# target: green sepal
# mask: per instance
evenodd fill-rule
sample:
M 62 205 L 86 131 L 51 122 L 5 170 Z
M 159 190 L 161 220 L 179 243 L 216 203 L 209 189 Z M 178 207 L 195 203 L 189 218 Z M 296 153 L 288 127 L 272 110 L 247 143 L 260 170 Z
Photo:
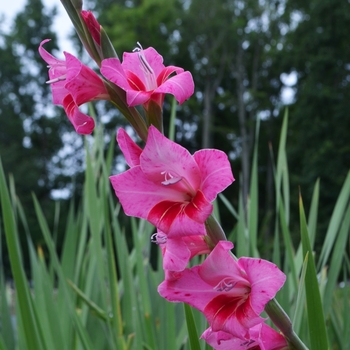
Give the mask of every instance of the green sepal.
M 102 59 L 111 58 L 119 58 L 107 34 L 103 28 L 101 26 L 100 28 L 100 33 L 101 45 L 101 49 Z
M 145 109 L 146 115 L 146 122 L 148 126 L 152 125 L 158 129 L 162 134 L 164 133 L 163 126 L 163 120 L 162 109 L 160 105 L 156 102 L 152 100 L 150 100 L 147 104 L 147 109 Z

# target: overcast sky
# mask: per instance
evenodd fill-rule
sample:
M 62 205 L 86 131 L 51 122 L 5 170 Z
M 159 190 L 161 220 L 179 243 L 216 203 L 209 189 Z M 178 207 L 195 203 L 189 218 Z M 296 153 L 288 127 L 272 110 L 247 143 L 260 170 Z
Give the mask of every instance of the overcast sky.
M 58 14 L 54 22 L 53 28 L 58 35 L 60 42 L 60 47 L 62 50 L 74 53 L 74 49 L 69 41 L 67 40 L 69 33 L 71 33 L 73 29 L 73 25 L 72 25 L 68 16 L 65 11 L 63 6 L 59 0 L 43 0 L 45 6 L 49 8 L 56 6 L 58 10 Z M 15 15 L 23 9 L 27 1 L 28 0 L 0 0 L 0 15 L 5 14 L 5 22 L 0 23 L 0 28 L 6 31 L 6 27 L 12 26 L 12 21 Z

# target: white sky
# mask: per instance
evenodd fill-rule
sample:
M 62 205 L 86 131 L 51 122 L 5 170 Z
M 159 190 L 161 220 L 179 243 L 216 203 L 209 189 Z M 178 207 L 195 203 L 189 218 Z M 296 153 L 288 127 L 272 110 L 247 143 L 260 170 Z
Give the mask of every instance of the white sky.
M 68 39 L 68 35 L 73 31 L 73 26 L 63 6 L 59 0 L 43 0 L 44 6 L 48 8 L 52 8 L 56 6 L 58 10 L 58 14 L 55 19 L 53 26 L 53 30 L 57 33 L 59 40 L 60 49 L 63 51 L 67 51 L 74 54 L 76 51 Z M 0 15 L 5 14 L 5 22 L 0 23 L 0 27 L 2 30 L 6 30 L 6 27 L 11 26 L 14 16 L 23 9 L 27 1 L 28 0 L 0 0 Z

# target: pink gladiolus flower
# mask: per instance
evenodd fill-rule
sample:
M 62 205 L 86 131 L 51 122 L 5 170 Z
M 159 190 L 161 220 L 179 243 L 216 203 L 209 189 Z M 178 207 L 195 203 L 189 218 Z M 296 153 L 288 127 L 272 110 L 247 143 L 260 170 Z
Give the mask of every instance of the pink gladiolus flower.
M 91 11 L 87 11 L 83 10 L 80 13 L 92 37 L 98 46 L 102 45 L 101 44 L 101 36 L 100 38 L 101 27 L 97 20 Z
M 97 100 L 108 100 L 109 96 L 102 79 L 91 69 L 83 64 L 74 56 L 64 51 L 65 60 L 60 60 L 51 55 L 43 48 L 43 44 L 51 40 L 49 39 L 42 41 L 39 47 L 39 52 L 42 58 L 48 63 L 50 80 L 47 82 L 51 84 L 53 99 L 53 103 L 64 107 L 68 117 L 75 129 L 80 134 L 90 134 L 94 128 L 94 120 L 89 116 L 79 111 L 79 106 L 90 101 Z
M 225 153 L 218 150 L 210 149 L 198 151 L 192 156 L 186 149 L 165 137 L 155 127 L 150 126 L 146 146 L 142 152 L 122 130 L 118 132 L 118 141 L 125 156 L 131 168 L 124 173 L 110 177 L 114 190 L 122 205 L 125 213 L 130 216 L 134 216 L 146 219 L 171 238 L 192 235 L 206 235 L 204 223 L 213 210 L 212 202 L 218 193 L 222 191 L 234 181 L 229 161 Z
M 275 330 L 264 323 L 252 327 L 249 331 L 250 336 L 249 340 L 243 340 L 223 331 L 213 332 L 211 328 L 209 328 L 202 334 L 201 338 L 203 339 L 216 350 L 230 350 L 234 349 L 239 350 L 277 350 L 288 349 L 288 344 L 285 338 Z
M 135 49 L 135 52 L 123 54 L 123 62 L 116 58 L 109 58 L 102 61 L 101 72 L 104 76 L 122 89 L 126 91 L 127 102 L 129 106 L 143 105 L 147 109 L 149 100 L 154 100 L 158 105 L 162 107 L 165 93 L 169 93 L 175 96 L 180 105 L 194 93 L 194 83 L 191 73 L 175 66 L 164 67 L 163 59 L 154 48 L 151 47 L 144 50 L 141 48 Z M 174 72 L 177 75 L 171 76 Z
M 167 273 L 167 278 L 158 288 L 160 295 L 170 301 L 184 302 L 203 312 L 207 319 L 213 332 L 222 331 L 242 339 L 249 339 L 249 329 L 264 321 L 260 316 L 267 302 L 273 298 L 285 282 L 286 276 L 273 263 L 260 259 L 241 257 L 238 261 L 234 260 L 229 251 L 234 245 L 229 241 L 220 241 L 207 258 L 201 265 L 186 269 L 182 272 Z
M 179 237 L 180 238 L 168 238 L 165 234 L 159 231 L 152 236 L 152 241 L 156 243 L 160 246 L 162 252 L 163 258 L 163 269 L 171 271 L 183 271 L 186 267 L 188 263 L 195 255 L 207 254 L 211 252 L 203 236 L 199 235 Z

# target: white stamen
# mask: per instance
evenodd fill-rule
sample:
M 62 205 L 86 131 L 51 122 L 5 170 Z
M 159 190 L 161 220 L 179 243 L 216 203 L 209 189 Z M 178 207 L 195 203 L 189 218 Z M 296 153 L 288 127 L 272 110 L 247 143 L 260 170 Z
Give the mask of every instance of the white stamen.
M 46 81 L 46 84 L 52 84 L 57 82 L 62 81 L 66 79 L 66 75 L 62 75 L 62 76 Z
M 143 52 L 143 48 L 139 42 L 137 42 L 138 47 L 134 48 L 132 51 L 137 53 L 141 66 L 142 70 L 144 73 L 146 85 L 147 90 L 154 90 L 157 86 L 155 74 L 152 68 L 148 62 Z
M 182 180 L 182 177 L 174 177 L 170 172 L 164 171 L 160 173 L 163 175 L 164 175 L 165 181 L 164 181 L 160 183 L 167 186 L 168 185 L 170 185 L 175 184 Z
M 151 237 L 151 242 L 154 243 L 159 244 L 157 245 L 164 244 L 167 242 L 167 236 L 164 234 L 158 233 L 154 233 Z
M 230 291 L 233 287 L 234 288 L 237 283 L 228 278 L 225 278 L 217 284 L 217 285 L 213 288 L 219 292 L 225 291 L 226 292 Z

